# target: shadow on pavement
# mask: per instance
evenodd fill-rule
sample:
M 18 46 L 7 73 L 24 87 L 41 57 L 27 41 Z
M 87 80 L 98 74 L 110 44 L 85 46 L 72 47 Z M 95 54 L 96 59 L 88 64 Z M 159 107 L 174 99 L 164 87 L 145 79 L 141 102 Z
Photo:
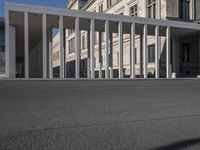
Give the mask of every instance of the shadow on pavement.
M 177 142 L 167 145 L 162 146 L 155 148 L 149 149 L 152 150 L 180 150 L 180 149 L 189 147 L 196 144 L 200 143 L 200 138 L 195 138 L 187 140 Z

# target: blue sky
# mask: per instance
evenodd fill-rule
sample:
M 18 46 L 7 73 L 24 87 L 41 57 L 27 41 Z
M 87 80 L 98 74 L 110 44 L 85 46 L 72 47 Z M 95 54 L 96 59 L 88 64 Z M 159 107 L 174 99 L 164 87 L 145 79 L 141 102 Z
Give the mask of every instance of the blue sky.
M 0 17 L 4 17 L 4 5 L 5 1 L 9 2 L 22 3 L 30 4 L 39 5 L 46 6 L 57 7 L 64 8 L 67 2 L 67 0 L 0 0 Z

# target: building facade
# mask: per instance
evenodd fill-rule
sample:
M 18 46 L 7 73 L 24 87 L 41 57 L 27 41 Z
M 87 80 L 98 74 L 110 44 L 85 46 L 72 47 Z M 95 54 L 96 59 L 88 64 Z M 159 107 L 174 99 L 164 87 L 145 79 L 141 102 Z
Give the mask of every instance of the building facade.
M 8 3 L 6 5 L 6 61 L 7 68 L 6 72 L 8 77 L 43 78 L 53 77 L 68 78 L 133 78 L 140 77 L 144 78 L 153 77 L 157 78 L 164 77 L 168 78 L 175 77 L 197 77 L 200 71 L 200 38 L 199 34 L 200 28 L 198 21 L 200 13 L 198 7 L 200 2 L 193 0 L 171 0 L 167 1 L 163 0 L 130 0 L 126 1 L 120 0 L 92 0 L 88 1 L 80 0 L 73 0 L 68 3 L 67 8 L 63 9 L 51 8 L 20 4 Z M 52 34 L 53 27 L 59 29 L 58 33 L 53 39 Z M 21 72 L 17 77 L 16 68 L 21 63 Z
M 68 9 L 72 9 L 86 11 L 115 14 L 157 19 L 168 20 L 172 20 L 188 22 L 194 22 L 198 23 L 200 16 L 200 12 L 197 7 L 200 6 L 200 2 L 195 0 L 172 0 L 168 1 L 160 0 L 131 0 L 127 1 L 119 0 L 90 0 L 86 1 L 76 0 L 72 0 L 68 2 Z M 179 77 L 196 77 L 199 73 L 199 34 L 198 32 L 190 35 L 175 37 L 172 41 L 176 47 L 176 54 L 174 54 L 176 58 L 176 62 L 173 62 L 177 65 L 173 68 L 170 68 L 175 75 Z M 104 38 L 104 33 L 100 33 L 101 35 L 97 32 L 95 34 L 95 61 L 94 59 L 95 67 L 95 76 L 98 78 L 105 77 L 105 63 L 104 47 L 105 43 Z M 68 42 L 69 47 L 67 47 L 67 60 L 66 65 L 69 65 L 67 72 L 71 72 L 67 77 L 75 77 L 75 51 L 74 32 L 70 30 L 66 32 L 66 42 Z M 80 33 L 81 49 L 81 77 L 87 77 L 87 50 L 88 46 L 87 37 L 88 33 L 83 31 Z M 123 41 L 124 45 L 124 60 L 123 65 L 124 73 L 124 77 L 131 77 L 130 58 L 130 50 L 131 46 L 130 41 L 130 34 L 124 33 Z M 118 77 L 119 55 L 119 51 L 117 45 L 118 38 L 116 34 L 109 34 L 113 37 L 113 41 L 109 41 L 113 44 L 112 55 L 112 61 L 110 58 L 110 73 L 113 74 L 113 77 Z M 154 36 L 148 36 L 148 77 L 155 77 L 155 40 Z M 141 78 L 143 74 L 142 71 L 142 44 L 143 38 L 139 34 L 136 38 L 136 55 L 135 59 L 136 69 L 136 76 Z M 165 48 L 166 38 L 161 36 L 161 48 L 160 52 L 161 54 L 159 68 L 160 70 L 159 77 L 166 77 L 166 68 L 165 64 L 166 58 Z M 100 42 L 102 47 L 103 47 L 101 57 L 99 57 L 99 44 Z

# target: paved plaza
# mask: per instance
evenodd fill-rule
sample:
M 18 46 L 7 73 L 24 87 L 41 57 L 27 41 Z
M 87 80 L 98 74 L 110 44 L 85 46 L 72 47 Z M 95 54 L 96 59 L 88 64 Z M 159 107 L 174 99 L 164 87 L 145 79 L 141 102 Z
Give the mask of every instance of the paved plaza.
M 0 150 L 6 150 L 64 150 L 138 150 L 200 150 L 200 80 L 194 79 L 180 79 L 178 80 L 83 80 L 14 80 L 0 80 Z

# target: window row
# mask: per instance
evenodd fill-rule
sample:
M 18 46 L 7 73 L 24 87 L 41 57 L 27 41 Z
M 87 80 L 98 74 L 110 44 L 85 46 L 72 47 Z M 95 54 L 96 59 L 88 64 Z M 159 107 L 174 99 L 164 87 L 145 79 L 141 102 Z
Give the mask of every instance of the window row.
M 178 1 L 179 17 L 180 19 L 184 19 L 189 20 L 190 18 L 191 9 L 190 11 L 191 4 L 191 0 L 180 0 Z M 147 12 L 147 17 L 150 18 L 154 18 L 154 19 L 156 18 L 157 10 L 156 5 L 157 7 L 156 0 L 147 0 L 147 4 L 146 6 L 147 10 L 146 14 Z M 137 2 L 136 4 L 130 7 L 129 10 L 129 15 L 132 16 L 138 16 L 138 7 Z M 192 5 L 195 5 L 195 0 L 193 2 L 194 4 Z
M 189 44 L 183 44 L 182 47 L 182 62 L 187 63 L 189 62 L 190 55 L 189 50 Z M 151 45 L 149 45 L 148 48 L 148 63 L 154 63 L 155 61 L 155 44 Z M 71 43 L 69 47 L 70 53 L 74 52 L 75 50 L 73 42 L 74 42 L 74 38 L 69 41 Z M 54 53 L 53 56 L 53 61 L 59 60 L 59 51 L 58 51 Z M 137 50 L 135 47 L 135 64 L 138 64 L 139 63 L 137 57 Z M 117 52 L 117 65 L 119 65 L 119 52 Z M 82 36 L 83 39 L 81 40 L 86 40 L 84 38 L 86 37 L 84 36 Z M 87 47 L 83 48 L 84 49 Z M 96 62 L 95 65 L 96 67 Z

